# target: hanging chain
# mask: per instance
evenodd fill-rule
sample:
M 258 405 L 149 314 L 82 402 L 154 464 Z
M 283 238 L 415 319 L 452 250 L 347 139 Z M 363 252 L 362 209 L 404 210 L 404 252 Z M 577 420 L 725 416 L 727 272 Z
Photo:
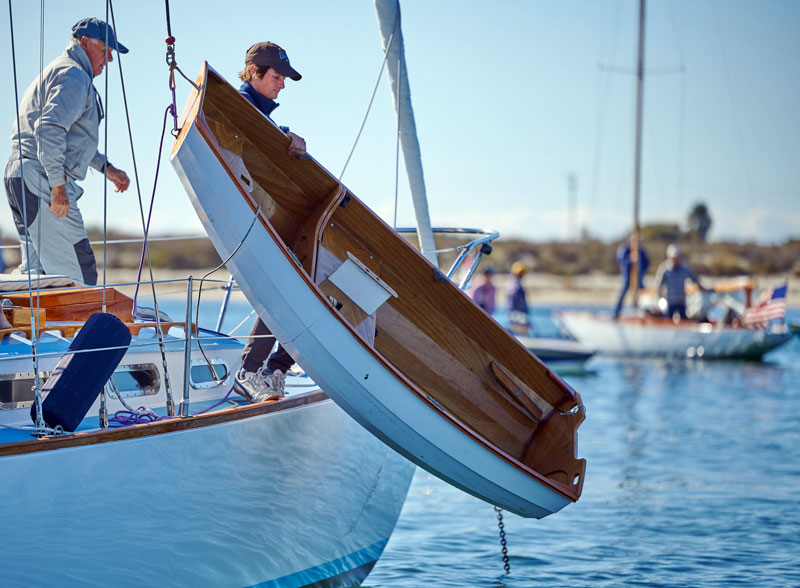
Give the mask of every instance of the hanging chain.
M 506 576 L 510 574 L 510 565 L 509 560 L 503 520 L 502 509 L 494 505 L 494 509 L 497 513 L 498 524 L 502 555 L 503 562 Z

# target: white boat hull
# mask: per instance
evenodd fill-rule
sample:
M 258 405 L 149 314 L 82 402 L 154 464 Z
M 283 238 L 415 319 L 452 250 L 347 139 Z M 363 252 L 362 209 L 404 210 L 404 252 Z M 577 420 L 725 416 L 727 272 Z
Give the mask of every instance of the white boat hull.
M 310 404 L 226 423 L 165 434 L 22 455 L 0 457 L 0 518 L 3 522 L 4 546 L 0 553 L 4 585 L 76 585 L 155 586 L 169 583 L 185 586 L 303 586 L 335 577 L 356 585 L 366 576 L 387 543 L 401 510 L 415 467 L 367 433 L 329 399 Z
M 786 329 L 760 330 L 723 326 L 714 326 L 709 323 L 693 323 L 685 321 L 679 324 L 661 323 L 653 324 L 631 320 L 614 321 L 610 316 L 581 312 L 564 312 L 557 316 L 558 322 L 581 343 L 595 348 L 601 353 L 610 355 L 640 357 L 695 358 L 715 359 L 728 358 L 757 359 L 790 339 L 792 335 Z
M 223 259 L 236 252 L 226 265 L 259 315 L 293 357 L 322 388 L 355 419 L 392 447 L 441 478 L 474 495 L 523 516 L 540 518 L 559 510 L 571 502 L 568 497 L 511 464 L 442 415 L 434 403 L 425 402 L 403 383 L 330 312 L 329 305 L 317 296 L 286 253 L 267 232 L 257 227 L 244 239 L 255 215 L 197 128 L 193 125 L 188 128 L 172 161 L 207 233 Z
M 517 335 L 518 339 L 545 364 L 557 373 L 561 374 L 566 373 L 581 372 L 585 367 L 585 363 L 595 354 L 595 350 L 587 346 L 568 339 L 533 337 L 522 335 Z

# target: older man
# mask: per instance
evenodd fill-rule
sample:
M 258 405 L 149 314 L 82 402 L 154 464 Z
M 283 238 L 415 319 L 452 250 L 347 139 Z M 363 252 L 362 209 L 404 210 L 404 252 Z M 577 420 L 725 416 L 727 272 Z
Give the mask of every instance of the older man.
M 104 115 L 101 100 L 93 85 L 93 78 L 101 74 L 107 62 L 113 61 L 112 49 L 125 54 L 129 50 L 118 42 L 112 27 L 94 17 L 77 22 L 72 29 L 72 39 L 63 54 L 48 65 L 27 89 L 22 99 L 12 138 L 12 152 L 5 170 L 5 189 L 20 238 L 22 260 L 20 271 L 64 275 L 89 285 L 97 284 L 96 263 L 77 203 L 83 192 L 77 182 L 84 179 L 89 166 L 102 173 L 113 183 L 117 192 L 126 191 L 130 180 L 124 172 L 114 167 L 98 149 L 99 124 Z
M 667 258 L 660 266 L 657 273 L 657 285 L 659 296 L 666 290 L 667 309 L 664 316 L 674 319 L 677 315 L 680 319 L 686 319 L 686 305 L 685 282 L 689 280 L 694 282 L 702 291 L 706 290 L 692 270 L 681 259 L 681 253 L 679 247 L 675 244 L 670 244 L 666 249 Z

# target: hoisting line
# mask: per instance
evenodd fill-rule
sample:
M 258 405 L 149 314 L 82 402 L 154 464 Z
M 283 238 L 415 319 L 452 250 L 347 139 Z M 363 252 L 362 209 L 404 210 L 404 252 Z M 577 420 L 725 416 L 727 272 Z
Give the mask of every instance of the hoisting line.
M 169 67 L 169 86 L 172 96 L 172 102 L 168 110 L 171 114 L 173 118 L 173 127 L 171 134 L 176 138 L 179 133 L 176 99 L 175 70 L 190 84 L 199 92 L 200 88 L 189 78 L 186 76 L 178 66 L 175 55 L 175 46 L 176 38 L 172 35 L 171 26 L 169 0 L 165 0 L 167 35 L 165 42 L 167 45 L 166 58 L 166 62 Z

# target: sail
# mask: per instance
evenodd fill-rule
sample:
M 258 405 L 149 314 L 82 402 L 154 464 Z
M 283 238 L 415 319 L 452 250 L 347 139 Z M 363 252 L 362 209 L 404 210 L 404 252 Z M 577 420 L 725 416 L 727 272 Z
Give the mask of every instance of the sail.
M 384 52 L 388 51 L 386 62 L 398 120 L 400 140 L 415 213 L 417 230 L 421 251 L 432 264 L 438 265 L 429 213 L 419 144 L 411 101 L 409 84 L 404 52 L 404 45 L 400 23 L 400 9 L 398 0 L 375 0 L 376 10 L 381 32 Z

